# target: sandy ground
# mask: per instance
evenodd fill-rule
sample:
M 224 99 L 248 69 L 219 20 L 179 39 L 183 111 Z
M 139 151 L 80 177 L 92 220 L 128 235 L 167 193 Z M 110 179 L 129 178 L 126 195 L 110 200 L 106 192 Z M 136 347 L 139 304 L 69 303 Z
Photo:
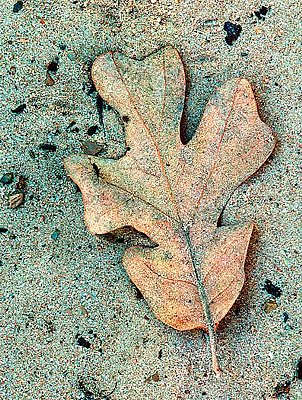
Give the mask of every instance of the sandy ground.
M 129 1 L 44 1 L 26 0 L 19 12 L 13 12 L 14 1 L 0 0 L 0 177 L 9 172 L 15 173 L 11 184 L 0 184 L 0 400 L 97 400 L 101 399 L 128 400 L 221 399 L 225 400 L 302 399 L 302 339 L 302 312 L 301 241 L 298 234 L 301 181 L 298 172 L 301 153 L 298 141 L 301 134 L 301 27 L 302 7 L 300 1 L 276 0 L 266 4 L 256 1 L 133 0 Z M 109 244 L 90 235 L 84 227 L 82 197 L 63 169 L 62 158 L 72 153 L 81 153 L 81 144 L 87 140 L 106 141 L 109 153 L 117 155 L 122 148 L 121 129 L 108 110 L 103 109 L 105 132 L 100 123 L 95 93 L 91 89 L 89 70 L 96 56 L 109 49 L 117 49 L 133 57 L 141 57 L 166 44 L 172 44 L 181 52 L 186 68 L 189 85 L 187 104 L 187 135 L 193 134 L 206 102 L 214 88 L 229 78 L 243 76 L 249 79 L 254 87 L 262 119 L 274 129 L 278 142 L 275 152 L 265 166 L 235 192 L 224 212 L 223 225 L 253 220 L 257 223 L 246 264 L 247 278 L 244 290 L 219 330 L 219 355 L 224 373 L 218 381 L 210 370 L 210 358 L 205 336 L 199 332 L 179 333 L 156 320 L 129 280 L 120 262 L 123 246 Z M 8 197 L 14 192 L 20 175 L 26 177 L 25 203 L 16 209 L 8 208 Z M 226 20 L 242 26 L 242 32 L 232 46 L 226 44 L 223 27 Z M 280 289 L 274 296 L 263 289 L 267 280 Z M 253 13 L 263 6 L 272 6 L 263 19 Z M 52 60 L 58 63 L 57 72 L 50 71 L 47 79 L 47 66 Z M 94 136 L 86 133 L 91 126 L 100 127 Z M 22 104 L 27 104 L 22 112 L 11 112 Z M 52 144 L 55 148 L 40 148 L 45 143 Z

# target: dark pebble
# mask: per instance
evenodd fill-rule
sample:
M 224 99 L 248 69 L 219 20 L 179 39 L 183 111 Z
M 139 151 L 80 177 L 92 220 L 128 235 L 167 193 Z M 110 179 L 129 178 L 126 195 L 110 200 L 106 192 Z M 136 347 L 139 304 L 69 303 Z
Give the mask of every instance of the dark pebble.
M 56 61 L 51 61 L 48 65 L 47 67 L 48 71 L 53 72 L 57 72 L 58 68 L 58 62 Z
M 42 143 L 39 147 L 40 149 L 44 151 L 55 152 L 57 149 L 58 148 L 54 145 L 47 143 L 43 144 Z
M 70 130 L 72 132 L 79 132 L 79 128 L 76 126 L 76 122 L 74 121 L 73 121 L 67 126 L 67 130 Z
M 158 373 L 156 373 L 148 377 L 145 381 L 147 383 L 156 382 L 160 381 L 160 377 Z
M 14 109 L 11 110 L 12 112 L 18 114 L 23 112 L 26 108 L 26 104 L 22 104 L 20 105 Z
M 76 123 L 77 122 L 73 121 L 67 126 L 67 129 L 71 129 L 72 127 L 76 125 Z
M 8 173 L 6 173 L 1 177 L 0 182 L 4 184 L 8 184 L 12 183 L 14 178 L 14 174 L 10 172 Z
M 91 346 L 91 344 L 86 340 L 82 337 L 81 336 L 77 338 L 77 343 L 78 345 L 86 348 L 90 348 Z
M 23 7 L 23 1 L 18 1 L 14 4 L 13 8 L 13 12 L 15 13 L 18 13 Z
M 260 11 L 255 11 L 254 13 L 256 17 L 260 20 L 265 20 L 265 18 L 267 14 L 270 9 L 270 7 L 263 6 L 258 10 Z
M 290 391 L 291 381 L 288 380 L 282 383 L 278 383 L 276 387 L 275 388 L 275 396 L 279 396 L 283 394 L 287 394 L 291 392 Z
M 278 287 L 273 284 L 270 280 L 266 280 L 263 289 L 269 294 L 277 298 L 281 296 L 282 292 L 282 290 Z
M 7 233 L 8 231 L 8 229 L 3 227 L 0 227 L 0 233 Z
M 283 322 L 286 323 L 289 319 L 289 314 L 286 312 L 284 312 L 283 315 Z
M 225 38 L 226 42 L 228 45 L 232 45 L 234 41 L 236 41 L 240 35 L 241 31 L 242 33 L 242 29 L 241 25 L 232 23 L 233 22 L 227 21 L 224 25 L 224 29 L 227 33 L 227 35 Z
M 98 126 L 96 125 L 94 126 L 92 126 L 88 128 L 87 133 L 89 136 L 96 134 L 97 130 L 98 130 Z

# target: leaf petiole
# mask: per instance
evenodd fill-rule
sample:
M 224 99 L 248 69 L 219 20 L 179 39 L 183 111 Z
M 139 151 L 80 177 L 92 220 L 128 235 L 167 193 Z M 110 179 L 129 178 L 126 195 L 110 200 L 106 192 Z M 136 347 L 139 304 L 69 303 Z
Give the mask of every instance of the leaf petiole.
M 217 355 L 217 343 L 214 323 L 210 308 L 208 297 L 204 287 L 202 277 L 200 272 L 196 265 L 196 261 L 194 256 L 194 252 L 191 241 L 189 231 L 183 227 L 184 234 L 189 250 L 193 268 L 195 274 L 197 286 L 201 303 L 203 307 L 207 323 L 210 347 L 212 358 L 212 368 L 215 373 L 218 377 L 221 375 L 221 371 Z

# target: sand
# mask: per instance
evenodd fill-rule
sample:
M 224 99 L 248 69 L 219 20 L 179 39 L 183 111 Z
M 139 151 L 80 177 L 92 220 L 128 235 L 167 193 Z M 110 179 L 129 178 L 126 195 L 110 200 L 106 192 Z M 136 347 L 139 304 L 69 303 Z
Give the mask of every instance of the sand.
M 301 335 L 302 317 L 301 237 L 298 232 L 301 207 L 301 179 L 299 175 L 301 127 L 301 27 L 302 7 L 298 1 L 278 0 L 267 3 L 256 1 L 154 1 L 36 1 L 26 0 L 19 12 L 13 12 L 14 2 L 0 0 L 0 178 L 7 172 L 14 172 L 14 182 L 0 185 L 0 240 L 0 399 L 25 400 L 97 400 L 101 399 L 128 400 L 221 399 L 225 400 L 302 399 L 302 382 L 296 369 L 302 354 Z M 81 146 L 87 139 L 106 144 L 108 154 L 117 155 L 123 151 L 122 130 L 114 113 L 104 109 L 105 132 L 100 122 L 95 93 L 91 91 L 89 72 L 94 58 L 106 50 L 119 50 L 133 57 L 142 57 L 166 44 L 171 44 L 179 50 L 185 63 L 189 86 L 187 104 L 187 135 L 193 134 L 211 92 L 229 78 L 245 76 L 254 87 L 261 117 L 275 131 L 278 144 L 268 162 L 234 193 L 223 214 L 223 225 L 254 220 L 257 226 L 250 246 L 246 266 L 247 280 L 240 296 L 218 332 L 219 356 L 224 371 L 219 381 L 210 370 L 210 357 L 206 336 L 199 332 L 179 333 L 156 319 L 127 276 L 121 264 L 123 245 L 114 245 L 90 235 L 84 226 L 82 199 L 74 184 L 67 178 L 62 162 L 64 156 L 82 151 Z M 8 201 L 21 175 L 26 177 L 25 203 L 15 209 L 8 208 Z M 231 47 L 226 42 L 223 27 L 226 21 L 241 25 L 243 31 Z M 275 297 L 264 290 L 266 279 L 282 290 L 281 296 Z M 58 70 L 46 76 L 48 64 L 53 61 L 58 62 Z M 254 15 L 263 6 L 271 6 L 264 18 Z M 91 137 L 86 133 L 90 126 L 99 126 L 97 133 Z M 26 107 L 20 114 L 11 111 L 26 103 Z M 52 149 L 39 147 L 46 143 L 57 147 Z

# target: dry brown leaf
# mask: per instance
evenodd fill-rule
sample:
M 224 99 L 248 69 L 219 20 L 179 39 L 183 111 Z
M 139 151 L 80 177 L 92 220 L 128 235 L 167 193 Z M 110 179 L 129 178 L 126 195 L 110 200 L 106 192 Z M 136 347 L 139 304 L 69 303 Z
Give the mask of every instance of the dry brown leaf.
M 134 60 L 116 52 L 109 52 L 96 59 L 92 71 L 92 76 L 97 89 L 101 96 L 122 115 L 125 122 L 126 142 L 130 149 L 122 158 L 116 160 L 86 156 L 73 156 L 65 160 L 65 166 L 70 176 L 82 191 L 87 227 L 94 234 L 104 234 L 126 226 L 130 226 L 147 235 L 159 247 L 150 248 L 135 246 L 127 249 L 123 258 L 123 263 L 131 279 L 142 293 L 157 317 L 166 324 L 179 330 L 202 329 L 209 332 L 214 370 L 219 371 L 216 355 L 214 330 L 233 305 L 244 283 L 244 264 L 254 222 L 248 222 L 242 225 L 217 227 L 217 221 L 226 203 L 234 190 L 263 164 L 273 150 L 274 140 L 271 130 L 260 120 L 251 86 L 246 79 L 232 79 L 215 92 L 208 103 L 196 134 L 186 146 L 180 141 L 180 125 L 185 95 L 185 76 L 182 62 L 177 51 L 171 47 L 167 47 L 141 61 Z

